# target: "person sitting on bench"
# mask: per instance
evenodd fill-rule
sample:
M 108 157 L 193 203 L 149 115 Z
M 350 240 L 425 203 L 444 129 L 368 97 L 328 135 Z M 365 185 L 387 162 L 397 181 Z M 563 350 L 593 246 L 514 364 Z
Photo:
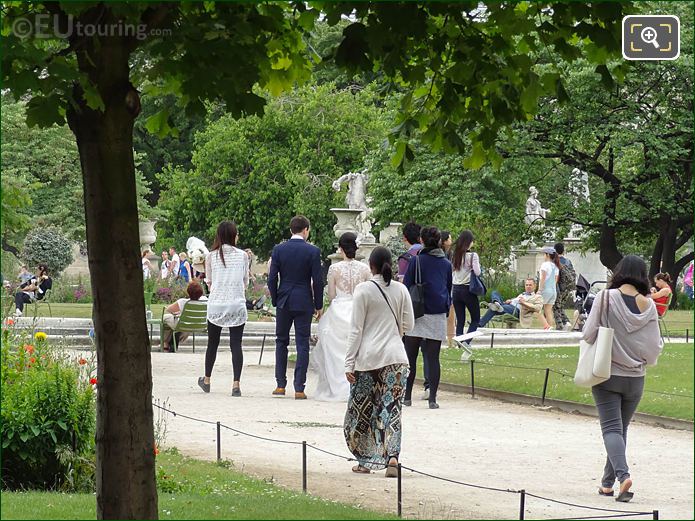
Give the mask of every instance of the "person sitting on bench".
M 487 323 L 495 317 L 507 314 L 519 319 L 520 325 L 524 328 L 530 328 L 533 314 L 538 312 L 542 309 L 543 301 L 542 296 L 536 292 L 536 285 L 534 279 L 530 278 L 524 281 L 525 291 L 517 296 L 516 298 L 503 301 L 500 295 L 497 291 L 492 291 L 492 302 L 488 304 L 488 310 L 480 321 L 480 327 L 485 327 Z

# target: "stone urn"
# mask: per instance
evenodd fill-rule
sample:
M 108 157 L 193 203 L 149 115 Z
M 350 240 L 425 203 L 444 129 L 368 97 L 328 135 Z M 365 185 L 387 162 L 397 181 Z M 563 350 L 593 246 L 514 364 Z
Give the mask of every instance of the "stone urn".
M 141 252 L 148 250 L 152 251 L 152 245 L 156 240 L 157 235 L 155 228 L 156 220 L 146 220 L 144 221 L 139 221 L 139 229 L 140 251 Z
M 351 232 L 359 234 L 357 223 L 357 218 L 363 211 L 358 209 L 338 208 L 331 208 L 331 211 L 336 215 L 337 221 L 333 228 L 336 238 L 339 239 L 344 233 Z M 342 255 L 337 251 L 330 255 L 331 263 L 333 264 L 343 260 Z

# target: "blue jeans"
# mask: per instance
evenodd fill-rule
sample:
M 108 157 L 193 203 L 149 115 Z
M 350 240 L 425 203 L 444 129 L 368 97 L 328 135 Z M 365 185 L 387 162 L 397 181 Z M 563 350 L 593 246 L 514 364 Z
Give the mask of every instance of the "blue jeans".
M 493 291 L 491 295 L 492 302 L 497 302 L 503 307 L 503 312 L 500 312 L 492 310 L 488 310 L 485 314 L 480 321 L 480 327 L 485 327 L 487 323 L 495 317 L 501 315 L 505 314 L 509 314 L 519 318 L 519 312 L 518 308 L 511 304 L 506 304 L 502 299 L 500 295 L 497 291 Z

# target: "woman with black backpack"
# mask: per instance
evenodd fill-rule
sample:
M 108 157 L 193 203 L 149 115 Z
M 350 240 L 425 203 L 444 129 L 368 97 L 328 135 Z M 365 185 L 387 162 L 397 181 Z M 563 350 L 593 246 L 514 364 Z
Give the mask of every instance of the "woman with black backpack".
M 447 337 L 447 314 L 451 305 L 452 273 L 451 263 L 447 260 L 444 252 L 440 247 L 441 234 L 437 227 L 423 227 L 420 236 L 423 248 L 418 255 L 410 259 L 403 283 L 411 290 L 411 297 L 414 292 L 420 295 L 421 314 L 415 311 L 415 326 L 411 332 L 407 333 L 404 340 L 406 352 L 410 363 L 410 368 L 404 402 L 407 407 L 412 404 L 411 394 L 416 372 L 417 359 L 419 349 L 424 339 L 423 354 L 427 361 L 429 390 L 429 409 L 439 409 L 436 398 L 440 377 L 440 367 L 439 356 L 441 344 Z M 417 303 L 414 299 L 414 310 Z

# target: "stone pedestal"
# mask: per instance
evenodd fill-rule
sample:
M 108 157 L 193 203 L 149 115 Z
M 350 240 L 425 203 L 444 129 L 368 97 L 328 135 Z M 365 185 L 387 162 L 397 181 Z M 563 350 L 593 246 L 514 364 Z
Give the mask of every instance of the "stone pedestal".
M 608 276 L 608 270 L 601 264 L 599 252 L 590 252 L 582 253 L 578 251 L 581 243 L 580 239 L 568 237 L 562 241 L 565 246 L 564 256 L 571 261 L 578 276 L 582 275 L 591 283 L 597 281 L 606 281 Z M 511 249 L 514 260 L 516 280 L 520 282 L 527 278 L 537 278 L 539 269 L 544 259 L 544 253 L 540 250 L 545 246 L 551 246 L 555 243 L 548 243 L 542 246 L 532 245 L 525 247 L 519 247 Z
M 357 253 L 356 258 L 368 264 L 370 256 L 372 252 L 379 244 L 375 242 L 365 242 L 360 244 Z
M 397 222 L 393 222 L 380 231 L 379 237 L 379 243 L 386 246 L 391 239 L 400 235 L 400 228 L 402 224 Z

